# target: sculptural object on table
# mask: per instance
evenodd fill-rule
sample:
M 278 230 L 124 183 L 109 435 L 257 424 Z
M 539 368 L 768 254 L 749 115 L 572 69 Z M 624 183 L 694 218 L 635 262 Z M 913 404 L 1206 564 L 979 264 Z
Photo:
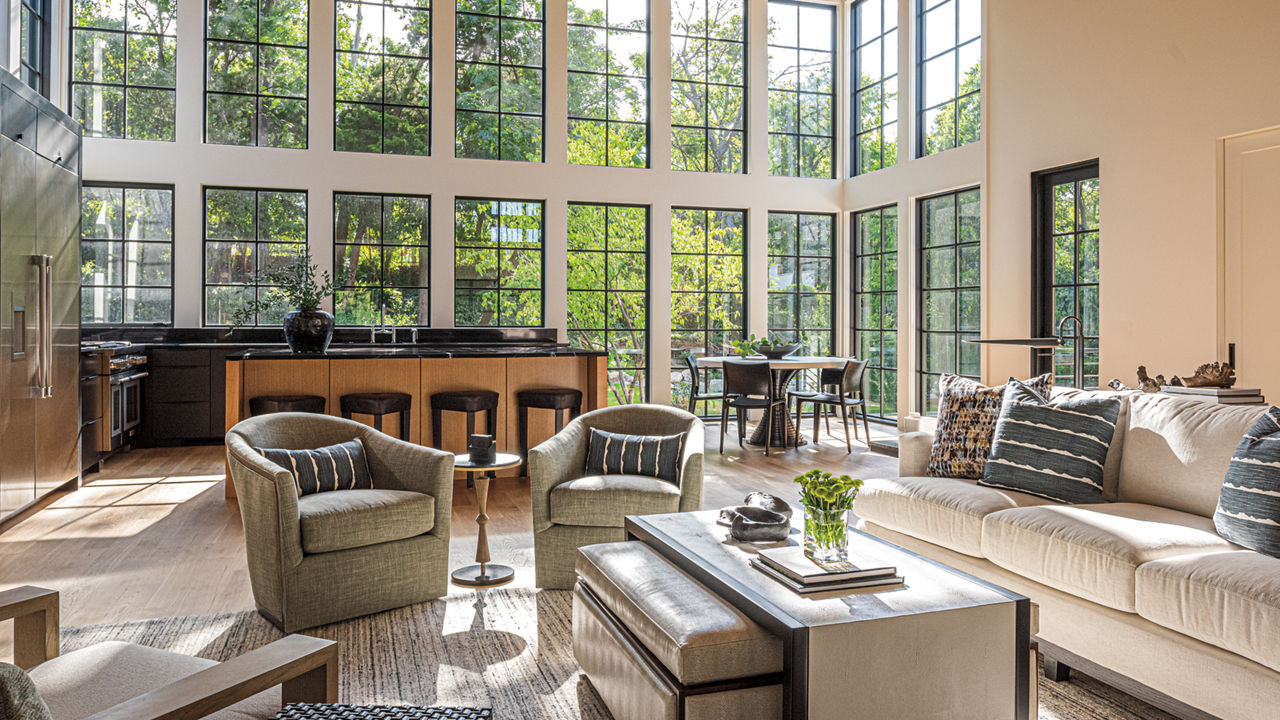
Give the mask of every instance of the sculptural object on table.
M 1148 375 L 1146 366 L 1142 365 L 1137 368 L 1139 388 L 1132 388 L 1117 379 L 1111 380 L 1107 385 L 1113 389 L 1122 391 L 1138 389 L 1147 393 L 1159 393 L 1162 386 L 1187 387 L 1229 388 L 1234 385 L 1236 379 L 1234 371 L 1230 364 L 1216 361 L 1199 365 L 1191 376 L 1172 376 L 1167 382 L 1163 375 L 1159 374 L 1152 378 Z

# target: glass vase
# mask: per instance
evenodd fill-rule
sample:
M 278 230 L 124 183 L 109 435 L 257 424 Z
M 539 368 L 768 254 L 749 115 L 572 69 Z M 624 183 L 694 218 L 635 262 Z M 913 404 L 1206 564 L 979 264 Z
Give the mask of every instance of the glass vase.
M 848 542 L 847 509 L 835 510 L 805 506 L 805 541 L 806 553 L 816 562 L 842 562 L 848 559 Z

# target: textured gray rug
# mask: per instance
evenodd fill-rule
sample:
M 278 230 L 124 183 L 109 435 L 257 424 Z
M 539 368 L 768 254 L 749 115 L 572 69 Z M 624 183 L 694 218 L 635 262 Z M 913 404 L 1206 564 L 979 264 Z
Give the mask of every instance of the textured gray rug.
M 310 630 L 307 634 L 340 641 L 341 699 L 346 703 L 478 706 L 492 707 L 497 719 L 606 720 L 611 716 L 573 661 L 570 632 L 570 593 L 561 591 L 536 591 L 525 588 L 501 588 L 448 598 Z M 63 652 L 106 640 L 122 640 L 222 661 L 281 637 L 278 631 L 254 611 L 170 618 L 63 629 Z M 1075 672 L 1071 682 L 1058 684 L 1040 680 L 1040 720 L 1162 720 L 1171 717 Z

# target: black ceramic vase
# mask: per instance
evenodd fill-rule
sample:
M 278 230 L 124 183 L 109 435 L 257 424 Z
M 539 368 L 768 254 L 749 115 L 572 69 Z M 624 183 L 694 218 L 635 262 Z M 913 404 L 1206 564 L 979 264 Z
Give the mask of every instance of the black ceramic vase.
M 325 311 L 317 310 L 294 310 L 284 315 L 283 326 L 286 341 L 293 353 L 322 353 L 327 350 L 333 335 L 335 320 L 333 315 Z

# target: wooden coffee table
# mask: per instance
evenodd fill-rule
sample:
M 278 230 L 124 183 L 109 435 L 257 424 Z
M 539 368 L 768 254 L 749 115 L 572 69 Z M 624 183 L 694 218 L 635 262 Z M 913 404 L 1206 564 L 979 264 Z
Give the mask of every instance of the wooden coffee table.
M 940 717 L 979 720 L 1025 720 L 1029 718 L 1031 602 L 1022 596 L 851 528 L 850 555 L 878 564 L 897 566 L 905 584 L 878 588 L 800 596 L 747 564 L 759 547 L 730 540 L 726 529 L 716 525 L 716 510 L 626 517 L 628 539 L 642 541 L 784 641 L 784 719 L 867 720 Z M 797 510 L 789 543 L 800 543 L 804 516 Z

